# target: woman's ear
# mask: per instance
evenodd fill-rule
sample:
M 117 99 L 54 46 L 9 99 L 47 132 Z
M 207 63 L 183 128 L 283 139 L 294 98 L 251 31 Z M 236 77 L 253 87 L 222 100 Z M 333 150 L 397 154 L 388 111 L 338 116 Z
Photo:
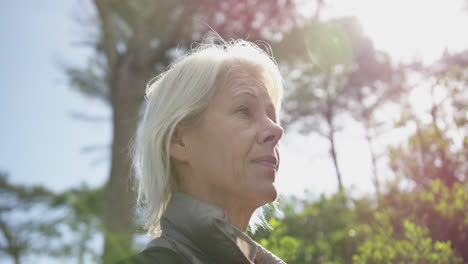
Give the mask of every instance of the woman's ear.
M 170 146 L 170 156 L 176 160 L 179 161 L 183 162 L 187 162 L 189 157 L 189 153 L 188 148 L 184 141 L 184 129 L 177 127 L 174 131 L 174 132 L 171 139 Z

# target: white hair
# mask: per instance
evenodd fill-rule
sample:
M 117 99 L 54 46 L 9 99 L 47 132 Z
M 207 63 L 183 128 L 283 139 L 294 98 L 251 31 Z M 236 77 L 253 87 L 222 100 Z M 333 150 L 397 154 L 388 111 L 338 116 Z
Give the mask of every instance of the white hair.
M 233 67 L 241 65 L 248 71 L 254 70 L 253 74 L 259 75 L 265 83 L 269 95 L 276 108 L 277 117 L 280 111 L 283 89 L 283 82 L 275 61 L 264 51 L 255 44 L 244 40 L 235 40 L 220 44 L 208 43 L 202 44 L 171 65 L 168 70 L 158 76 L 147 85 L 146 94 L 147 104 L 144 117 L 138 129 L 133 145 L 133 165 L 136 175 L 139 179 L 138 198 L 138 205 L 145 210 L 145 226 L 151 235 L 156 236 L 160 234 L 160 217 L 165 210 L 172 193 L 179 191 L 179 183 L 175 168 L 171 161 L 169 150 L 171 139 L 175 128 L 180 124 L 190 124 L 198 119 L 213 97 L 217 86 L 225 82 L 235 74 Z M 260 226 L 268 226 L 260 207 L 252 217 L 249 224 L 249 229 L 252 233 Z

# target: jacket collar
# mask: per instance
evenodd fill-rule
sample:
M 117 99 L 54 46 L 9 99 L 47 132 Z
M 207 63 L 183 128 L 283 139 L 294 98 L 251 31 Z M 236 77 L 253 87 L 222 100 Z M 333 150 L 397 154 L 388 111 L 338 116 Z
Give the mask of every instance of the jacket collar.
M 161 227 L 163 234 L 189 247 L 200 255 L 207 257 L 217 263 L 254 263 L 257 253 L 264 255 L 265 250 L 244 233 L 233 226 L 228 221 L 227 213 L 220 208 L 200 201 L 187 194 L 180 192 L 173 194 L 169 203 L 161 219 Z

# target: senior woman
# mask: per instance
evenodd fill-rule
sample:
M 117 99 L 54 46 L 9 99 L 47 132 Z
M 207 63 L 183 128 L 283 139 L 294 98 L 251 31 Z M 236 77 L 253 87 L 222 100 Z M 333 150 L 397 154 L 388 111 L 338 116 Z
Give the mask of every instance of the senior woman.
M 282 96 L 283 82 L 275 62 L 259 47 L 250 42 L 239 40 L 217 44 L 204 44 L 174 64 L 147 87 L 147 105 L 145 115 L 137 134 L 134 146 L 134 166 L 139 177 L 139 199 L 146 209 L 146 223 L 149 233 L 155 237 L 144 251 L 128 260 L 131 263 L 285 263 L 245 235 L 248 227 L 253 231 L 266 222 L 258 208 L 277 199 L 277 191 L 274 184 L 279 162 L 278 143 L 283 134 L 278 118 Z

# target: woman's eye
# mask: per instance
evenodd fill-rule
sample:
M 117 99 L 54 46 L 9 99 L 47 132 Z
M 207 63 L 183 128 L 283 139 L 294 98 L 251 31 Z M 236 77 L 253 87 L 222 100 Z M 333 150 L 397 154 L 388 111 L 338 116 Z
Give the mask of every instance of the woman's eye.
M 249 115 L 250 113 L 250 111 L 248 107 L 244 106 L 240 107 L 239 107 L 236 112 L 246 115 Z

